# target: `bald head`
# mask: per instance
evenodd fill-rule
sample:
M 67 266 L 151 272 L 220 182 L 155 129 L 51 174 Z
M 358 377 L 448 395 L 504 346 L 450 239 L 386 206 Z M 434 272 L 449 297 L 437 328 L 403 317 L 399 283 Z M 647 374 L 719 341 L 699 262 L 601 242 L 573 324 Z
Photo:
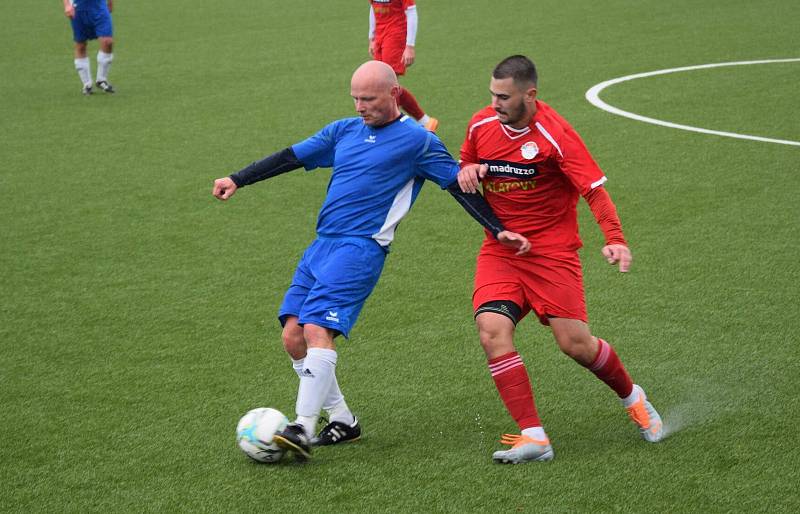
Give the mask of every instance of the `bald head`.
M 367 84 L 379 87 L 391 88 L 393 86 L 398 85 L 398 81 L 395 72 L 387 63 L 375 60 L 366 62 L 357 68 L 352 77 L 351 85 L 357 83 L 362 86 Z
M 354 100 L 356 110 L 363 120 L 365 124 L 377 127 L 387 124 L 400 116 L 400 112 L 396 102 L 400 89 L 395 72 L 388 64 L 373 60 L 365 63 L 358 67 L 351 78 L 351 95 Z

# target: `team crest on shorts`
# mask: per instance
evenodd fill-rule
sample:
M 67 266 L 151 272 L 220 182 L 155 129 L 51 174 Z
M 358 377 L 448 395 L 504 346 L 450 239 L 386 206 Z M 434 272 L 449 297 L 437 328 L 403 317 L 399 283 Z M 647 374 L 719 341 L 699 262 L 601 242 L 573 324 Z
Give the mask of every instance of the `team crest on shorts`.
M 539 149 L 537 144 L 532 141 L 524 143 L 521 147 L 521 153 L 524 159 L 533 159 L 538 153 Z

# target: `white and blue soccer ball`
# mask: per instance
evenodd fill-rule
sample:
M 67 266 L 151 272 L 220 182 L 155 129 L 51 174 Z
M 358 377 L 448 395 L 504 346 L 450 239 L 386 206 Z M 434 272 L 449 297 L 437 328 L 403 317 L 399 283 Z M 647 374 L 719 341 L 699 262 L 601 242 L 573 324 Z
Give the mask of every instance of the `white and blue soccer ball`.
M 256 461 L 264 463 L 275 463 L 280 461 L 284 455 L 285 451 L 276 445 L 273 441 L 274 434 L 284 429 L 289 422 L 286 416 L 278 410 L 271 408 L 256 408 L 246 413 L 239 421 L 237 427 L 237 442 L 240 448 L 247 456 Z

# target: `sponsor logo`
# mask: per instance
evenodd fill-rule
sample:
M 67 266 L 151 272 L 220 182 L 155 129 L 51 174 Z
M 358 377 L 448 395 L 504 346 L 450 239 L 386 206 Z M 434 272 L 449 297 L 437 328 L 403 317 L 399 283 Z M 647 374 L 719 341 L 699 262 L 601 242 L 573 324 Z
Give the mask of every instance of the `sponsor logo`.
M 364 142 L 369 143 L 376 143 L 376 135 L 369 135 L 364 141 Z
M 327 316 L 325 318 L 326 320 L 335 322 L 339 323 L 340 321 L 338 317 L 338 312 L 333 311 L 329 311 Z
M 314 378 L 316 377 L 314 375 L 309 368 L 306 368 L 302 370 L 301 375 L 305 377 Z
M 524 181 L 494 182 L 489 181 L 485 182 L 483 186 L 485 190 L 495 193 L 505 193 L 515 191 L 527 191 L 535 189 L 535 180 L 526 180 Z
M 499 177 L 522 178 L 530 178 L 536 176 L 538 172 L 536 165 L 532 163 L 528 164 L 524 163 L 518 163 L 500 160 L 493 160 L 491 161 L 484 161 L 481 163 L 487 165 L 488 169 L 488 176 Z
M 523 158 L 529 160 L 534 158 L 538 153 L 539 149 L 537 144 L 532 141 L 524 143 L 521 147 L 521 153 Z

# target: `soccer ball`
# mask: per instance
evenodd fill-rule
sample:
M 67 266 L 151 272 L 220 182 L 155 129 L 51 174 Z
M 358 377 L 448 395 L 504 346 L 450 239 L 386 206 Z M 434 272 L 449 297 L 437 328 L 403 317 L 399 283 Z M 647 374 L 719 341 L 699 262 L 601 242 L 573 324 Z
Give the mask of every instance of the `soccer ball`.
M 289 422 L 285 415 L 273 408 L 256 408 L 246 413 L 239 421 L 237 427 L 237 442 L 240 448 L 247 456 L 256 461 L 264 463 L 275 463 L 281 460 L 285 452 L 272 441 L 275 433 L 284 429 Z

